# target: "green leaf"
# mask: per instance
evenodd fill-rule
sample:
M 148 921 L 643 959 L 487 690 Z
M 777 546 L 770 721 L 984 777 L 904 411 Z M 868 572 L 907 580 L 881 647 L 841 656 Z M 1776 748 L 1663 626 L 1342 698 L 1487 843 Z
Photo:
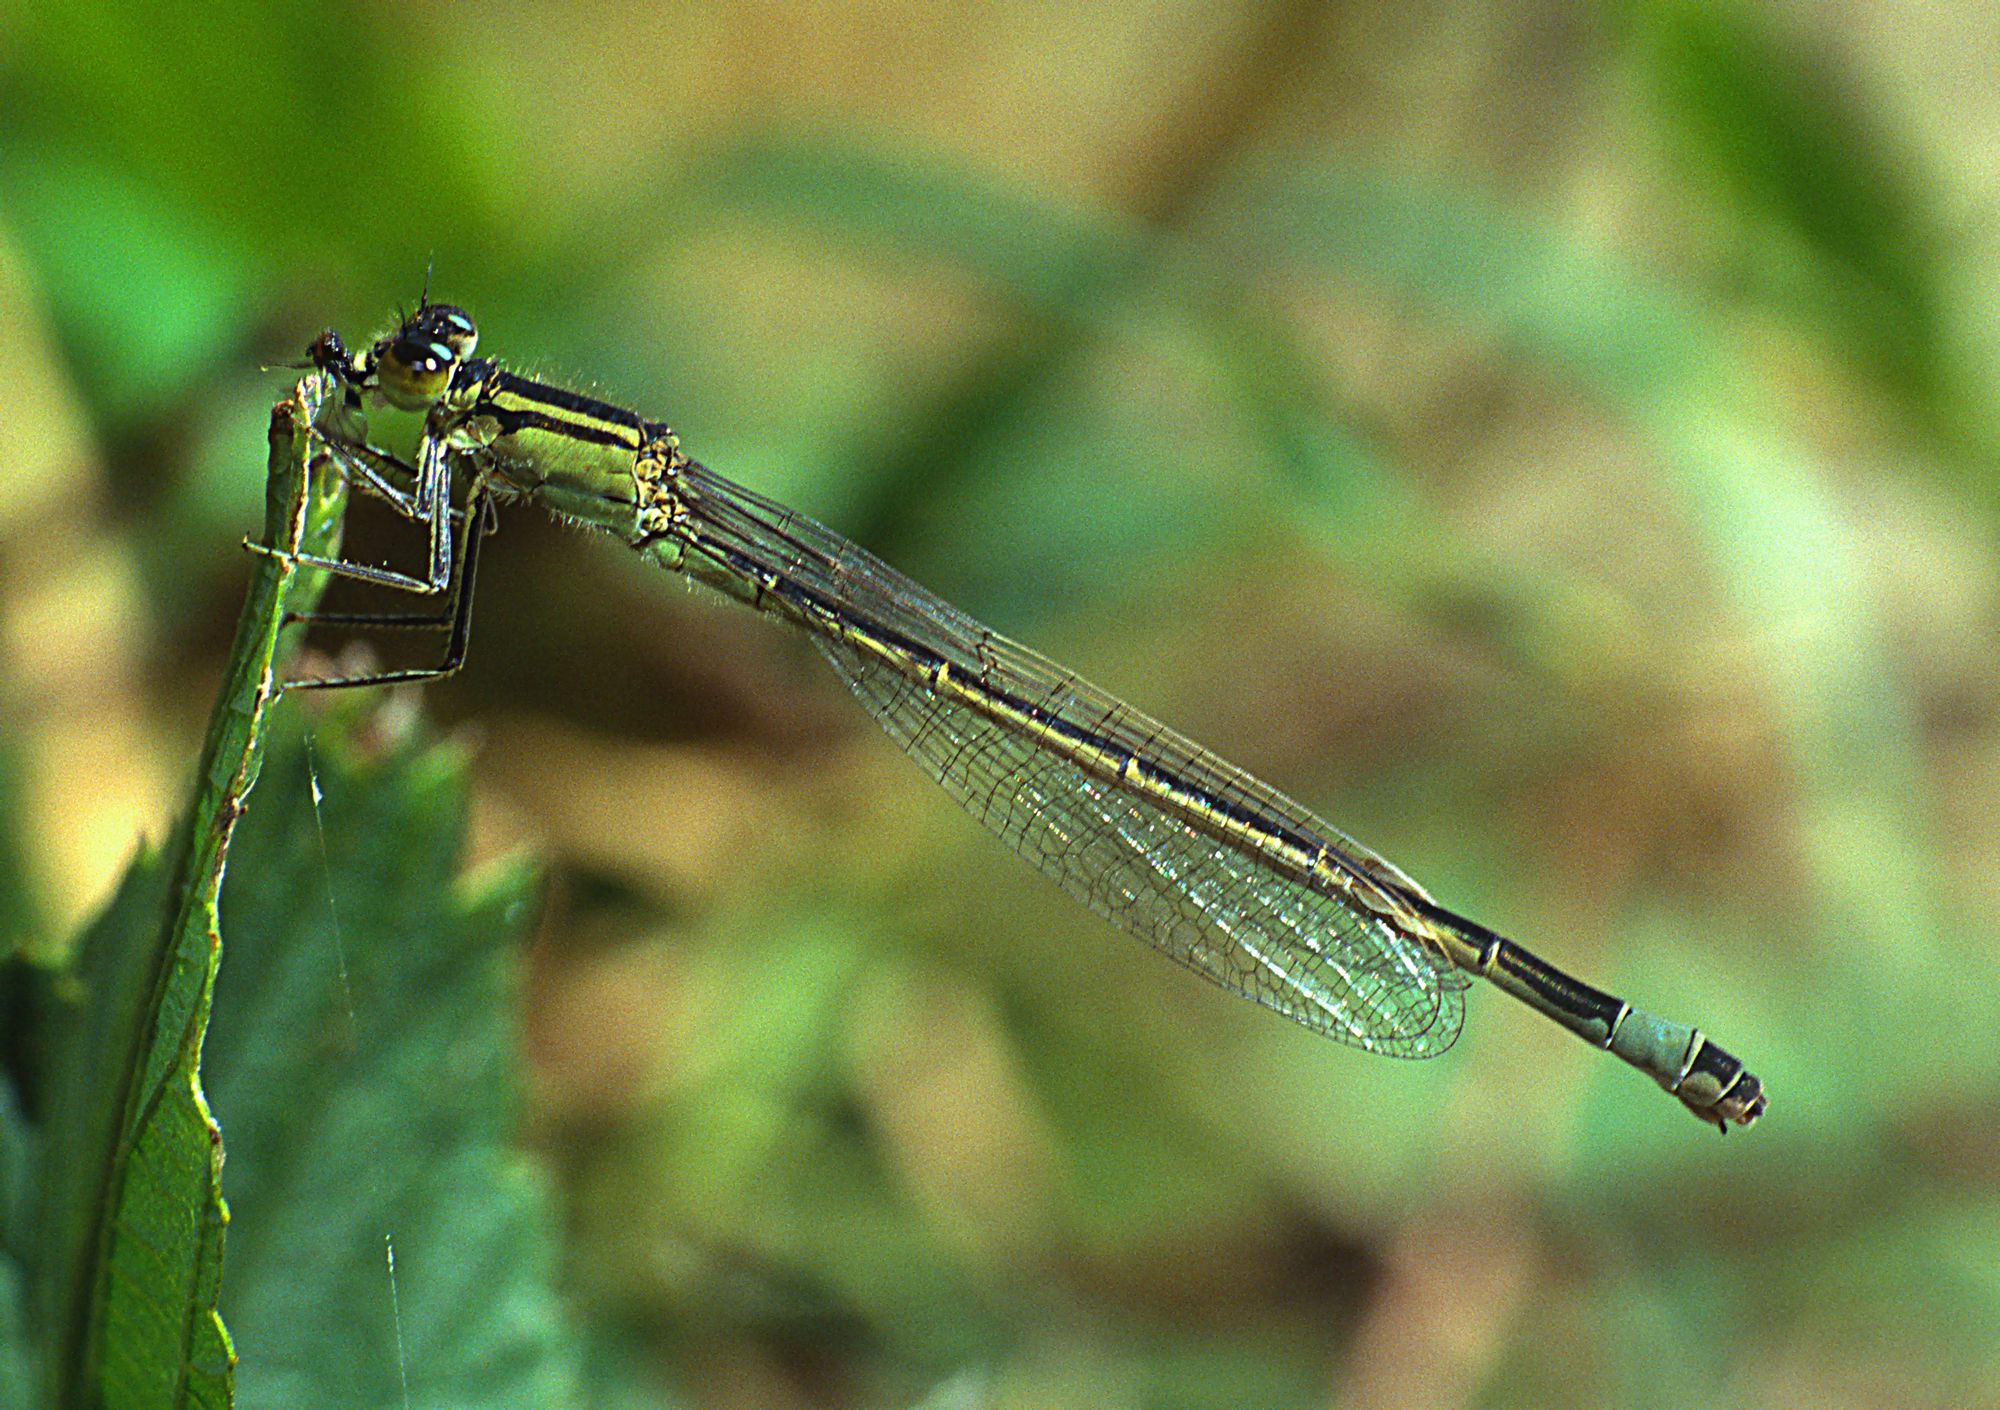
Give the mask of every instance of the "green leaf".
M 28 1128 L 17 1101 L 15 1086 L 0 1074 L 0 1406 L 28 1406 L 33 1385 L 29 1343 L 26 1270 L 13 1244 L 22 1227 L 21 1204 L 26 1196 Z
M 244 1405 L 396 1406 L 408 1403 L 470 1407 L 559 1406 L 576 1402 L 575 1338 L 564 1325 L 551 1290 L 553 1247 L 540 1189 L 507 1142 L 518 1104 L 512 948 L 534 913 L 532 874 L 519 864 L 460 879 L 467 797 L 458 753 L 401 739 L 380 750 L 379 735 L 334 719 L 303 750 L 289 729 L 272 753 L 257 811 L 242 829 L 224 909 L 232 959 L 223 974 L 207 1064 L 209 1086 L 228 1121 L 232 1228 L 226 1310 L 241 1358 L 238 1384 Z
M 28 831 L 23 816 L 25 770 L 19 740 L 11 736 L 0 740 L 0 967 L 13 955 L 34 956 L 42 948 L 46 924 L 26 846 Z M 8 692 L 0 686 L 0 711 L 12 703 Z M 4 1011 L 7 981 L 0 977 L 0 1011 Z M 9 718 L 19 718 L 9 710 Z
M 34 1109 L 42 1121 L 27 1227 L 32 1331 L 48 1358 L 40 1370 L 43 1404 L 54 1406 L 158 1407 L 229 1404 L 234 1354 L 216 1310 L 225 1211 L 218 1184 L 222 1151 L 199 1081 L 199 1063 L 220 947 L 216 903 L 230 837 L 262 760 L 261 726 L 271 703 L 280 624 L 286 611 L 309 609 L 320 583 L 291 560 L 265 556 L 258 559 L 197 777 L 194 803 L 166 853 L 140 856 L 110 907 L 84 936 L 72 968 L 38 1017 L 46 1064 Z M 309 461 L 308 408 L 295 396 L 272 411 L 266 540 L 297 552 L 328 554 L 336 547 L 345 490 L 334 476 L 315 476 Z
M 4 1227 L 32 1230 L 32 1337 L 48 1347 L 40 1404 L 120 1407 L 230 1406 L 241 1373 L 246 1404 L 345 1404 L 558 1405 L 575 1401 L 575 1360 L 549 1288 L 552 1250 L 539 1190 L 502 1141 L 513 1120 L 515 1051 L 500 952 L 530 917 L 532 881 L 520 866 L 457 881 L 466 797 L 454 755 L 405 743 L 377 758 L 354 732 L 330 729 L 315 755 L 281 745 L 273 786 L 238 829 L 264 757 L 279 627 L 286 612 L 308 610 L 320 584 L 287 561 L 260 557 L 191 811 L 170 855 L 142 855 L 43 1005 L 26 1046 L 46 1049 L 34 1207 Z M 317 555 L 336 550 L 342 488 L 309 475 L 305 407 L 286 402 L 274 413 L 266 541 Z M 206 1065 L 231 1120 L 231 1210 L 221 1199 L 222 1144 L 201 1076 L 218 973 L 226 996 Z M 13 1270 L 0 1263 L 0 1388 L 26 1374 L 9 1338 Z M 220 1314 L 223 1227 L 233 1223 L 229 1308 L 252 1358 L 243 1372 Z M 0 1104 L 0 1196 L 25 1138 Z M 232 966 L 221 972 L 218 892 L 227 856 Z

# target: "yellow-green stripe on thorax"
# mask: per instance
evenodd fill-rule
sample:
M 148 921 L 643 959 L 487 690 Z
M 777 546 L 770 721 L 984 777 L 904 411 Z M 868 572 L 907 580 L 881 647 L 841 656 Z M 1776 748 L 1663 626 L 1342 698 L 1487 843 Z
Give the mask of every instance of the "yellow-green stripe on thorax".
M 509 373 L 485 359 L 467 363 L 433 414 L 432 430 L 450 450 L 468 458 L 481 473 L 489 473 L 496 489 L 526 494 L 564 518 L 635 541 L 639 536 L 640 456 L 650 442 L 672 443 L 671 432 L 631 411 Z

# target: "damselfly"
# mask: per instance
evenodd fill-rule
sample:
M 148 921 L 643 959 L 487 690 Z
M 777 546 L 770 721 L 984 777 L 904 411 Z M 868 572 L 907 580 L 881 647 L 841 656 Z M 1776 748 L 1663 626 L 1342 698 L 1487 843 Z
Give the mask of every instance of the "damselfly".
M 436 615 L 317 614 L 314 621 L 434 626 L 448 633 L 442 659 L 432 667 L 292 682 L 292 686 L 356 686 L 436 678 L 457 671 L 466 653 L 479 545 L 500 502 L 528 498 L 562 519 L 614 534 L 651 561 L 803 629 L 875 720 L 971 814 L 1083 904 L 1209 979 L 1333 1039 L 1376 1053 L 1419 1059 L 1446 1051 L 1461 1031 L 1464 989 L 1478 976 L 1636 1067 L 1717 1128 L 1751 1124 L 1767 1106 L 1759 1079 L 1695 1028 L 1665 1020 L 1578 981 L 1519 946 L 1438 904 L 1410 877 L 1270 787 L 1036 653 L 986 628 L 837 533 L 688 459 L 667 426 L 578 393 L 526 379 L 474 354 L 477 328 L 462 309 L 427 303 L 374 345 L 352 354 L 332 331 L 308 351 L 326 386 L 316 430 L 352 482 L 428 530 L 428 565 L 420 575 L 332 560 L 310 560 L 335 573 L 441 600 Z M 408 462 L 370 444 L 366 412 L 384 404 L 424 415 L 415 456 Z

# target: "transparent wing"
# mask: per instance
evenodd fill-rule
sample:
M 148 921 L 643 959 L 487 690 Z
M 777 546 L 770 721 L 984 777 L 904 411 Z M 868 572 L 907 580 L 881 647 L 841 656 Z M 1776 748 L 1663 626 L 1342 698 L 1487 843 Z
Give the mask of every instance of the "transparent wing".
M 1449 1048 L 1461 1028 L 1467 975 L 1380 918 L 1197 829 L 1150 799 L 1098 778 L 886 660 L 823 631 L 814 640 L 877 722 L 973 815 L 1083 904 L 1222 986 L 1342 1042 L 1394 1056 L 1430 1057 Z M 682 500 L 696 528 L 690 545 L 753 577 L 767 570 L 783 582 L 775 590 L 815 607 L 808 617 L 858 621 L 882 637 L 1139 758 L 1228 811 L 1329 846 L 1328 858 L 1367 892 L 1421 924 L 1397 892 L 1424 893 L 1399 870 L 1267 785 L 1036 653 L 990 630 L 829 528 L 692 463 L 681 484 Z
M 1110 786 L 886 662 L 836 638 L 816 637 L 817 644 L 876 721 L 961 804 L 1007 844 L 1084 905 L 1216 983 L 1339 1041 L 1395 1057 L 1429 1057 L 1449 1049 L 1463 1024 L 1463 986 L 1456 970 L 1441 976 L 1421 947 L 1385 924 L 1214 840 L 1140 796 Z
M 1030 702 L 1054 718 L 1082 727 L 1160 766 L 1172 776 L 1230 806 L 1331 846 L 1329 860 L 1363 886 L 1427 897 L 1422 887 L 1387 860 L 1319 818 L 1277 790 L 1023 645 L 1000 635 L 833 530 L 691 461 L 687 466 L 682 500 L 701 529 L 696 547 L 734 559 L 747 571 L 768 567 L 843 615 L 861 620 L 885 636 L 912 643 L 959 672 Z M 1468 988 L 1472 978 L 1446 965 L 1440 982 Z

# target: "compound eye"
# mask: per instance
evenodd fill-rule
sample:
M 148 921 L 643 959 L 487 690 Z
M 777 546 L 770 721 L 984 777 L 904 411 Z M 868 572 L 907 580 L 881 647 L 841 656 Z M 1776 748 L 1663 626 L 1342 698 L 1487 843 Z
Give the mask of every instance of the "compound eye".
M 386 402 L 402 410 L 427 410 L 448 392 L 455 370 L 472 354 L 477 342 L 477 328 L 469 315 L 455 306 L 425 304 L 373 348 L 367 360 L 376 386 Z
M 462 309 L 447 305 L 434 305 L 426 308 L 417 319 L 433 337 L 450 348 L 454 357 L 461 361 L 471 356 L 477 344 L 478 332 L 472 318 Z
M 450 343 L 421 329 L 408 325 L 381 346 L 376 361 L 378 384 L 385 399 L 402 410 L 423 410 L 438 401 L 448 389 L 453 372 L 460 360 L 460 354 Z

